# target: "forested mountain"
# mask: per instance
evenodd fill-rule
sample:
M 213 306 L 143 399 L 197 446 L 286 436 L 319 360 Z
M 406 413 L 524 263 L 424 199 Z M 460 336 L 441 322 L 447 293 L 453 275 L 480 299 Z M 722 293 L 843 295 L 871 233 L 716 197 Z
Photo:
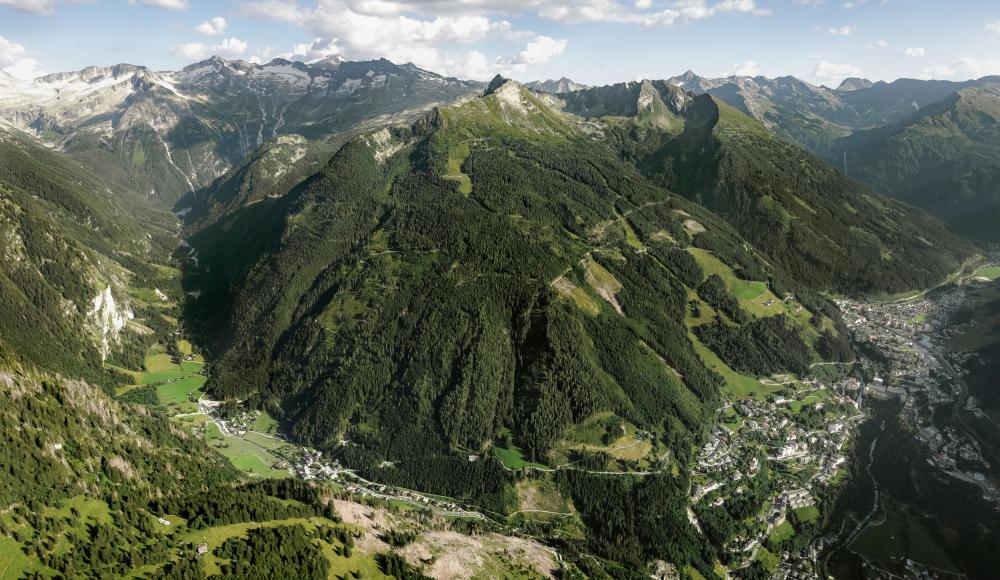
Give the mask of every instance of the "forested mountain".
M 878 195 L 860 183 L 847 178 L 815 156 L 778 138 L 757 122 L 711 95 L 693 96 L 666 82 L 643 81 L 559 95 L 566 110 L 590 119 L 589 129 L 600 131 L 604 139 L 649 178 L 697 202 L 727 219 L 747 240 L 801 282 L 812 287 L 850 294 L 892 293 L 933 284 L 954 271 L 974 250 L 946 231 L 942 225 L 919 210 Z
M 711 558 L 693 535 L 684 510 L 690 452 L 710 422 L 726 382 L 694 347 L 703 341 L 739 372 L 758 376 L 786 370 L 805 371 L 812 360 L 850 355 L 836 309 L 751 246 L 724 221 L 690 201 L 652 183 L 600 141 L 579 130 L 579 119 L 559 112 L 549 99 L 498 77 L 480 99 L 438 109 L 417 124 L 364 134 L 344 145 L 322 170 L 287 192 L 221 213 L 215 222 L 196 221 L 189 239 L 198 257 L 185 276 L 186 290 L 199 296 L 189 302 L 187 318 L 218 357 L 209 384 L 217 396 L 248 399 L 278 415 L 296 439 L 337 452 L 371 478 L 474 499 L 493 511 L 507 511 L 512 480 L 494 459 L 469 463 L 465 457 L 509 437 L 537 461 L 553 461 L 565 432 L 593 417 L 610 413 L 650 433 L 668 450 L 655 466 L 681 475 L 651 477 L 627 493 L 571 477 L 565 491 L 581 502 L 597 501 L 593 485 L 626 502 L 657 489 L 659 507 L 644 508 L 649 517 L 626 520 L 639 543 L 612 548 L 597 505 L 588 511 L 588 549 L 634 568 L 652 558 L 691 563 L 707 571 Z M 734 298 L 730 284 L 760 284 L 760 303 Z M 777 295 L 794 294 L 788 305 L 771 299 L 766 283 Z M 710 276 L 702 265 L 733 277 Z
M 96 166 L 136 190 L 171 204 L 182 195 L 205 187 L 272 137 L 296 133 L 310 139 L 322 139 L 374 120 L 380 123 L 406 119 L 436 103 L 446 103 L 480 89 L 481 84 L 439 76 L 410 65 L 396 65 L 386 60 L 355 62 L 335 60 L 306 64 L 277 59 L 263 65 L 213 58 L 175 71 L 154 72 L 144 67 L 125 64 L 50 75 L 27 82 L 8 79 L 0 84 L 0 118 Z
M 690 71 L 666 81 L 697 94 L 708 93 L 759 121 L 780 136 L 823 156 L 837 140 L 858 130 L 869 129 L 901 121 L 921 108 L 941 100 L 957 90 L 996 81 L 996 76 L 961 82 L 938 80 L 899 79 L 891 82 L 880 81 L 873 83 L 864 79 L 847 79 L 835 89 L 814 85 L 791 76 L 770 79 L 762 76 L 732 76 L 724 78 L 703 78 Z
M 45 369 L 107 385 L 114 382 L 101 363 L 139 363 L 159 314 L 134 298 L 133 288 L 170 284 L 157 267 L 177 242 L 174 219 L 166 210 L 149 209 L 67 156 L 48 150 L 17 130 L 0 127 L 0 238 L 4 239 L 0 260 L 0 341 L 22 360 Z
M 825 293 L 882 294 L 934 285 L 975 252 L 921 211 L 878 195 L 768 130 L 815 145 L 856 126 L 899 115 L 899 95 L 935 93 L 939 85 L 899 86 L 852 81 L 834 91 L 787 78 L 715 81 L 690 75 L 589 89 L 565 79 L 535 84 L 537 92 L 498 76 L 486 87 L 386 61 L 252 64 L 213 58 L 172 73 L 125 65 L 52 75 L 27 83 L 0 74 L 0 390 L 5 391 L 4 449 L 0 548 L 17 553 L 23 571 L 45 575 L 199 577 L 206 574 L 327 577 L 331 563 L 417 578 L 425 553 L 401 550 L 420 530 L 516 532 L 526 544 L 539 532 L 559 549 L 566 576 L 640 577 L 662 564 L 710 577 L 738 558 L 736 537 L 775 492 L 766 459 L 746 467 L 746 495 L 690 513 L 695 457 L 729 399 L 758 397 L 744 385 L 775 393 L 798 379 L 812 384 L 814 362 L 853 360 L 848 330 Z M 275 445 L 321 451 L 354 480 L 445 496 L 483 519 L 451 521 L 423 504 L 398 519 L 383 495 L 367 499 L 366 514 L 342 527 L 334 501 L 353 492 L 289 480 L 248 482 L 215 451 L 239 443 L 206 408 L 211 402 L 228 413 L 267 410 Z M 958 106 L 921 117 L 966 137 L 949 151 L 977 151 L 997 117 L 979 100 L 997 97 L 986 87 L 958 94 L 979 108 L 960 115 Z M 569 516 L 565 522 L 515 519 L 542 492 Z M 200 561 L 194 549 L 215 537 L 206 528 L 251 523 Z M 351 555 L 363 521 L 371 525 L 363 559 Z M 284 475 L 284 460 L 264 462 L 266 475 Z M 515 567 L 503 543 L 492 565 Z M 549 548 L 531 545 L 546 556 L 533 570 L 550 571 Z M 911 133 L 910 119 L 879 140 Z M 204 444 L 213 428 L 221 433 L 214 451 Z M 150 352 L 171 368 L 152 372 Z M 161 415 L 174 397 L 173 423 Z
M 988 83 L 981 86 L 962 89 L 937 102 L 924 107 L 903 121 L 867 131 L 861 131 L 839 141 L 830 151 L 832 161 L 842 158 L 846 172 L 880 192 L 921 207 L 944 220 L 958 233 L 987 241 L 1000 241 L 1000 230 L 995 223 L 1000 211 L 1000 158 L 997 153 L 1000 142 L 1000 84 Z

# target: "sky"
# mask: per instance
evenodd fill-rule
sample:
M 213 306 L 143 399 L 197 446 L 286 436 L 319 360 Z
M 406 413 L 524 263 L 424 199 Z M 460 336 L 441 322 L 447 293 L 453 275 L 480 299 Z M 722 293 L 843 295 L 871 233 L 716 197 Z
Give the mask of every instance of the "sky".
M 733 75 L 795 76 L 813 83 L 834 86 L 849 75 L 889 81 L 902 77 L 962 80 L 1000 73 L 1000 3 L 995 0 L 636 0 L 0 0 L 0 70 L 19 78 L 124 62 L 170 71 L 214 55 L 263 63 L 277 57 L 308 61 L 337 54 L 352 61 L 384 57 L 398 63 L 411 62 L 438 73 L 483 81 L 499 73 L 522 81 L 564 77 L 588 84 L 606 84 L 644 78 L 667 78 L 689 69 L 708 77 Z

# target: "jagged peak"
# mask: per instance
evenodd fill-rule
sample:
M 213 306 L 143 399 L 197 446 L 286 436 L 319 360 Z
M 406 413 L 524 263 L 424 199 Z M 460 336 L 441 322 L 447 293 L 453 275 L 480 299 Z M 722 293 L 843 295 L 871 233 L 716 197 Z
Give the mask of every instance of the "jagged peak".
M 44 83 L 64 81 L 71 79 L 77 79 L 89 82 L 104 77 L 120 78 L 119 77 L 140 72 L 148 72 L 147 67 L 125 63 L 118 64 L 105 67 L 95 66 L 88 66 L 77 71 L 54 73 L 42 76 L 35 79 L 35 81 Z
M 854 77 L 850 77 L 844 79 L 837 88 L 836 91 L 848 92 L 860 89 L 873 87 L 873 83 L 869 79 Z
M 517 83 L 499 74 L 497 74 L 490 82 L 484 91 L 482 96 L 488 96 L 498 91 L 502 87 L 508 83 Z
M 218 55 L 213 55 L 207 59 L 191 64 L 181 70 L 186 72 L 206 67 L 211 67 L 220 70 L 228 69 L 246 72 L 257 67 L 258 65 L 242 60 L 228 60 Z

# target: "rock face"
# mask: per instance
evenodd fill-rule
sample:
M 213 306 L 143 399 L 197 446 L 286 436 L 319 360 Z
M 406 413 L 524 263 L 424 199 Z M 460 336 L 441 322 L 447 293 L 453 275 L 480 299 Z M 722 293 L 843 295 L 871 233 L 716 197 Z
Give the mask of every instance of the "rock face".
M 94 298 L 92 310 L 88 314 L 88 319 L 93 323 L 93 328 L 97 335 L 98 345 L 102 360 L 106 360 L 111 351 L 112 344 L 117 341 L 120 333 L 125 327 L 128 321 L 135 317 L 127 303 L 117 303 L 110 284 Z

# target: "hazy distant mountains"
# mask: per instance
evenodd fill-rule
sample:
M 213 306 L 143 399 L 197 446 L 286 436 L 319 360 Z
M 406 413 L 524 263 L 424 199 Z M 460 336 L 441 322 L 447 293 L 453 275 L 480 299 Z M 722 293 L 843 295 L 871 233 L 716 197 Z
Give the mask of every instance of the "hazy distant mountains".
M 526 88 L 540 92 L 555 93 L 562 93 L 579 90 L 587 88 L 587 85 L 575 82 L 565 77 L 556 80 L 534 81 L 523 84 Z
M 212 58 L 177 71 L 160 72 L 125 64 L 50 75 L 23 83 L 8 77 L 0 79 L 0 118 L 71 154 L 75 154 L 130 183 L 132 187 L 171 202 L 184 193 L 203 188 L 270 138 L 289 133 L 320 140 L 366 122 L 383 123 L 409 119 L 423 110 L 481 89 L 482 84 L 443 77 L 410 65 L 396 65 L 388 61 L 350 62 L 335 59 L 306 64 L 278 59 L 264 65 Z
M 864 79 L 845 79 L 837 89 L 814 85 L 791 76 L 773 78 L 737 76 L 722 78 L 703 78 L 690 71 L 667 80 L 695 93 L 709 93 L 760 121 L 778 134 L 816 152 L 824 153 L 837 139 L 862 129 L 868 129 L 900 121 L 917 110 L 940 100 L 960 89 L 995 81 L 997 76 L 962 82 L 931 80 L 900 79 L 890 82 L 881 81 L 873 83 Z
M 710 95 L 752 117 L 779 136 L 817 154 L 848 175 L 862 181 L 881 193 L 924 207 L 950 224 L 957 232 L 985 240 L 1000 240 L 1000 230 L 992 226 L 1000 211 L 1000 177 L 995 93 L 1000 77 L 988 77 L 960 82 L 936 80 L 901 79 L 887 82 L 848 77 L 836 89 L 811 84 L 791 76 L 773 78 L 737 76 L 707 79 L 689 71 L 665 81 L 692 93 Z M 563 96 L 585 114 L 601 114 L 599 109 L 584 105 L 591 97 L 585 91 Z M 619 92 L 624 85 L 600 88 L 605 93 Z M 551 81 L 544 89 L 559 88 Z M 597 104 L 606 107 L 606 99 Z
M 25 83 L 5 74 L 0 77 L 0 118 L 83 161 L 91 170 L 114 176 L 116 181 L 171 204 L 185 193 L 202 190 L 279 134 L 305 140 L 289 153 L 299 162 L 309 150 L 326 157 L 354 133 L 386 123 L 412 120 L 428 108 L 470 97 L 482 89 L 484 84 L 448 78 L 408 65 L 397 65 L 387 61 L 350 62 L 335 58 L 306 64 L 278 59 L 263 65 L 214 58 L 174 71 L 159 72 L 127 64 L 50 75 Z M 836 88 L 814 85 L 790 76 L 773 78 L 737 76 L 710 79 L 689 71 L 663 81 L 693 95 L 708 94 L 753 118 L 779 136 L 817 154 L 844 170 L 882 192 L 926 207 L 961 228 L 964 210 L 978 218 L 996 193 L 988 140 L 981 129 L 963 139 L 987 147 L 964 156 L 966 149 L 953 143 L 941 151 L 929 151 L 944 143 L 925 141 L 921 159 L 954 164 L 955 171 L 937 171 L 932 180 L 922 179 L 910 155 L 877 155 L 876 139 L 886 131 L 851 138 L 852 134 L 907 122 L 912 115 L 965 89 L 981 87 L 1000 80 L 999 76 L 961 82 L 902 79 L 891 82 L 847 78 Z M 543 93 L 567 95 L 584 92 L 587 86 L 565 78 L 527 83 L 524 87 Z M 584 115 L 598 115 L 613 102 L 606 99 L 587 107 L 583 93 L 570 98 Z M 917 192 L 893 178 L 921 184 Z M 959 123 L 950 130 L 963 132 L 969 123 Z M 273 179 L 287 179 L 288 171 L 282 170 Z M 668 118 L 653 115 L 661 124 Z
M 829 155 L 833 163 L 842 160 L 844 169 L 849 175 L 867 183 L 880 192 L 925 208 L 949 223 L 955 230 L 982 240 L 999 241 L 1000 237 L 997 221 L 1000 216 L 1000 84 L 986 82 L 961 89 L 897 122 L 883 127 L 858 132 L 835 143 Z

